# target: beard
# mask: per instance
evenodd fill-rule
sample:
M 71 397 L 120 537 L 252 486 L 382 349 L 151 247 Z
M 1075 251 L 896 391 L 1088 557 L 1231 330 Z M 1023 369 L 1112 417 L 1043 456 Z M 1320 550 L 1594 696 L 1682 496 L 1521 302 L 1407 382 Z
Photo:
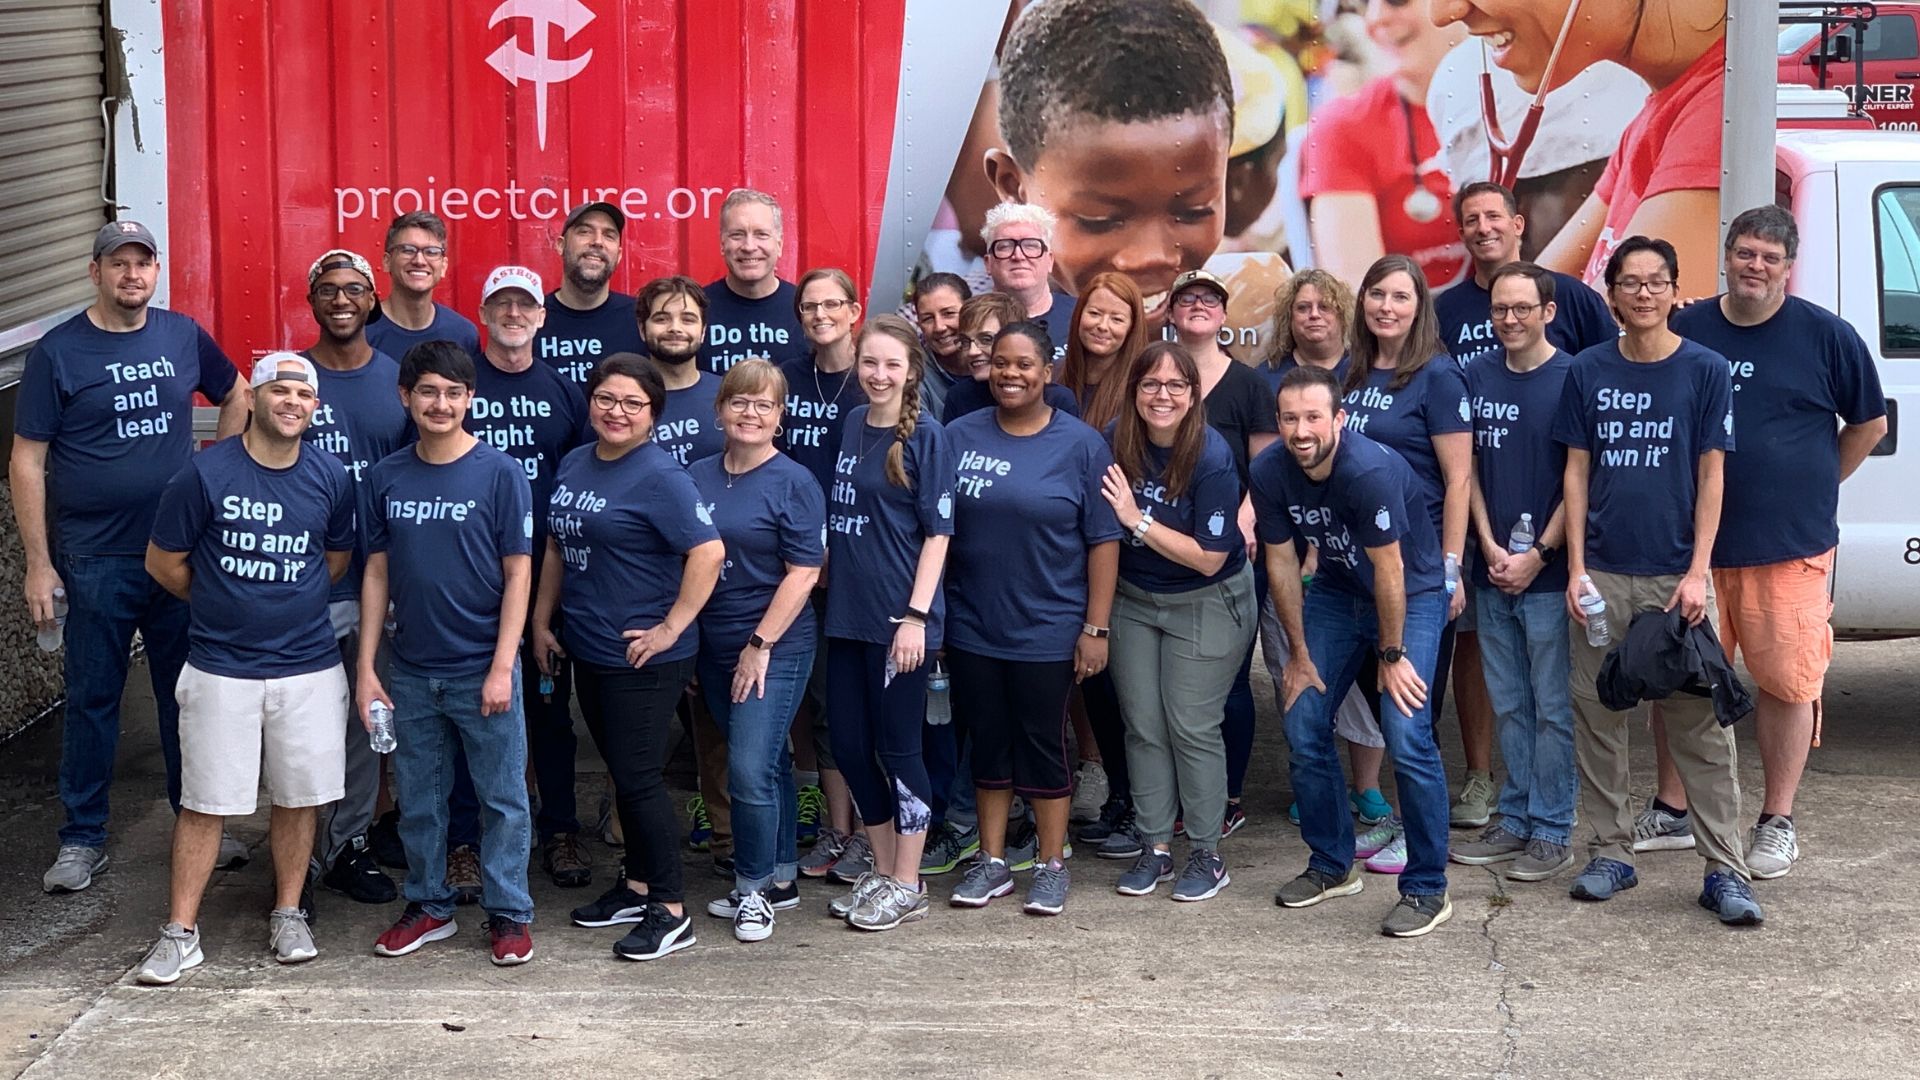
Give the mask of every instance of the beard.
M 697 358 L 702 343 L 695 342 L 684 348 L 674 347 L 650 341 L 646 342 L 649 354 L 658 362 L 678 366 L 689 363 Z

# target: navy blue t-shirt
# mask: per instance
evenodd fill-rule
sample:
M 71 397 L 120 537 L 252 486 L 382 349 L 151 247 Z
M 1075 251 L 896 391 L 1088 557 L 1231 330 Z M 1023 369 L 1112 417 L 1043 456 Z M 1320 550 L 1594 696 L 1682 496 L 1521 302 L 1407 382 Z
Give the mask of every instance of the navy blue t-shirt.
M 1073 328 L 1073 316 L 1077 301 L 1075 297 L 1055 289 L 1050 289 L 1051 303 L 1046 313 L 1037 318 L 1046 328 L 1054 346 L 1052 362 L 1058 365 L 1064 361 Z
M 1522 513 L 1531 514 L 1536 539 L 1544 535 L 1547 524 L 1561 502 L 1566 448 L 1553 440 L 1553 425 L 1572 358 L 1560 349 L 1543 365 L 1524 373 L 1510 370 L 1503 351 L 1474 361 L 1465 370 L 1474 407 L 1474 432 L 1478 474 L 1490 527 L 1503 547 Z M 1556 560 L 1542 567 L 1527 592 L 1560 592 L 1567 586 L 1566 561 Z M 1483 559 L 1471 560 L 1476 585 L 1491 587 Z
M 996 412 L 984 411 L 965 417 L 946 430 L 956 459 L 954 537 L 947 563 L 947 643 L 952 647 L 999 659 L 1040 662 L 1071 659 L 1085 619 L 1088 597 L 1087 556 L 1092 546 L 1120 539 L 1123 534 L 1099 486 L 1113 459 L 1101 434 L 1067 414 L 1055 409 L 1047 426 L 1031 436 L 1014 436 L 1001 429 Z
M 1505 351 L 1492 326 L 1490 293 L 1469 274 L 1433 299 L 1442 331 L 1443 343 L 1462 369 L 1482 356 L 1503 356 Z M 1604 299 L 1577 277 L 1554 271 L 1556 315 L 1547 327 L 1546 338 L 1560 349 L 1572 355 L 1617 337 L 1620 331 Z
M 349 371 L 337 371 L 314 362 L 319 381 L 319 404 L 304 437 L 308 443 L 334 454 L 343 464 L 358 490 L 363 488 L 373 465 L 412 442 L 416 435 L 411 419 L 399 398 L 399 366 L 392 358 L 376 350 L 367 363 Z M 347 574 L 332 586 L 332 601 L 358 600 L 365 554 L 365 528 Z
M 716 417 L 715 404 L 722 381 L 721 376 L 702 370 L 695 385 L 686 388 L 667 391 L 667 406 L 657 422 L 652 440 L 683 466 L 724 451 L 725 436 Z
M 612 462 L 599 459 L 595 443 L 579 447 L 564 458 L 548 508 L 550 537 L 559 546 L 566 569 L 561 597 L 565 644 L 571 656 L 605 668 L 627 668 L 625 630 L 651 629 L 664 619 L 679 595 L 686 552 L 719 536 L 688 472 L 650 440 Z M 670 650 L 649 658 L 648 663 L 686 659 L 698 649 L 697 625 L 687 627 Z
M 325 553 L 352 551 L 355 540 L 353 487 L 341 464 L 329 455 L 304 449 L 292 466 L 278 469 L 263 466 L 248 453 L 240 436 L 231 436 L 196 454 L 167 485 L 160 498 L 151 542 L 163 551 L 191 553 L 189 663 L 202 672 L 244 680 L 284 678 L 326 670 L 341 662 L 328 614 L 329 573 Z
M 517 460 L 530 484 L 534 519 L 535 577 L 546 534 L 545 508 L 552 492 L 559 464 L 570 450 L 593 440 L 582 390 L 553 368 L 537 361 L 521 372 L 507 372 L 495 366 L 484 355 L 476 359 L 476 387 L 464 425 L 467 431 Z
M 1591 453 L 1584 556 L 1588 567 L 1618 574 L 1653 576 L 1680 574 L 1688 569 L 1692 553 L 1698 458 L 1710 450 L 1734 450 L 1734 424 L 1728 363 L 1722 355 L 1683 338 L 1677 351 L 1656 363 L 1634 363 L 1624 358 L 1616 340 L 1577 355 L 1567 377 L 1553 431 L 1556 442 Z
M 1818 555 L 1838 545 L 1837 511 L 1840 460 L 1836 417 L 1848 424 L 1867 423 L 1888 413 L 1873 356 L 1858 333 L 1844 320 L 1800 298 L 1790 296 L 1772 319 L 1753 327 L 1738 327 L 1727 320 L 1718 301 L 1693 304 L 1672 316 L 1671 329 L 1727 358 L 1730 368 L 1735 428 L 1740 432 L 1740 449 L 1726 457 L 1724 503 L 1711 562 L 1714 567 L 1747 567 Z
M 1287 373 L 1301 365 L 1293 354 L 1288 354 L 1274 364 L 1260 363 L 1256 370 L 1265 377 L 1270 390 L 1276 398 L 1281 381 Z M 1339 381 L 1343 383 L 1348 375 L 1349 358 L 1344 354 L 1332 370 Z
M 694 462 L 688 469 L 727 552 L 720 579 L 699 617 L 701 650 L 730 666 L 761 622 L 790 566 L 821 567 L 825 559 L 825 496 L 807 469 L 781 454 L 737 477 L 729 477 L 722 455 L 714 455 Z M 808 603 L 772 647 L 782 655 L 815 646 L 816 630 L 813 606 Z
M 592 373 L 605 358 L 620 352 L 645 353 L 635 313 L 635 298 L 613 290 L 599 307 L 578 311 L 561 302 L 556 292 L 549 293 L 545 300 L 546 318 L 534 341 L 534 359 L 551 365 L 570 381 L 583 387 Z
M 896 628 L 890 620 L 903 615 L 909 604 L 924 538 L 953 534 L 953 454 L 944 428 L 924 415 L 904 446 L 903 463 L 909 485 L 897 488 L 886 476 L 885 459 L 897 440 L 893 427 L 873 428 L 866 425 L 867 406 L 862 404 L 850 412 L 835 461 L 835 476 L 828 494 L 830 567 L 825 631 L 829 636 L 877 644 L 891 644 Z M 943 590 L 936 588 L 926 628 L 926 648 L 931 652 L 943 644 L 944 605 Z
M 387 553 L 389 594 L 394 625 L 391 647 L 397 661 L 433 676 L 462 677 L 486 672 L 494 658 L 505 591 L 504 557 L 531 554 L 533 527 L 530 487 L 519 462 L 485 443 L 479 443 L 452 463 L 432 464 L 421 458 L 416 447 L 404 448 L 373 466 L 367 483 L 365 531 L 369 553 Z
M 724 276 L 704 287 L 708 305 L 705 320 L 705 338 L 697 362 L 710 373 L 721 374 L 743 359 L 765 358 L 777 365 L 811 356 L 811 346 L 804 335 L 795 308 L 797 293 L 795 285 L 782 279 L 773 293 L 759 299 L 743 297 L 733 291 Z
M 1183 494 L 1170 498 L 1163 481 L 1172 450 L 1147 445 L 1146 475 L 1133 481 L 1132 488 L 1143 511 L 1151 512 L 1154 521 L 1194 538 L 1203 551 L 1225 553 L 1227 557 L 1219 570 L 1209 576 L 1169 559 L 1145 544 L 1133 545 L 1130 537 L 1120 547 L 1119 578 L 1153 594 L 1186 592 L 1232 577 L 1246 561 L 1245 542 L 1237 521 L 1242 492 L 1232 451 L 1220 434 L 1210 427 L 1204 429 L 1205 444 Z M 1105 433 L 1108 443 L 1112 442 L 1114 427 L 1110 424 Z
M 988 381 L 968 379 L 956 380 L 947 392 L 939 414 L 943 425 L 950 424 L 968 415 L 997 407 Z M 1044 388 L 1043 397 L 1046 404 L 1055 409 L 1077 418 L 1080 412 L 1078 403 L 1070 390 L 1060 384 L 1050 383 Z
M 233 390 L 237 372 L 215 343 L 189 316 L 149 307 L 143 328 L 123 334 L 96 328 L 84 310 L 48 332 L 30 352 L 21 381 L 14 422 L 18 436 L 48 444 L 47 479 L 51 540 L 62 555 L 142 555 L 151 532 L 160 492 L 188 461 L 194 446 L 192 407 L 196 389 L 217 405 Z
M 431 341 L 442 340 L 451 342 L 477 357 L 480 352 L 479 333 L 475 323 L 443 304 L 435 303 L 433 317 L 429 325 L 420 331 L 400 327 L 389 315 L 365 327 L 365 334 L 368 342 L 377 350 L 397 360 L 403 359 L 412 346 Z
M 1262 544 L 1279 545 L 1303 539 L 1318 550 L 1318 565 L 1312 586 L 1366 599 L 1374 596 L 1373 560 L 1363 550 L 1399 542 L 1407 597 L 1444 590 L 1444 569 L 1438 533 L 1423 511 L 1424 486 L 1402 456 L 1365 436 L 1350 431 L 1341 434 L 1329 476 L 1322 482 L 1311 481 L 1284 443 L 1275 443 L 1255 459 L 1251 468 L 1256 531 Z
M 1442 531 L 1445 485 L 1432 440 L 1433 436 L 1472 431 L 1471 408 L 1464 376 L 1457 365 L 1437 356 L 1423 366 L 1398 390 L 1389 389 L 1394 375 L 1393 369 L 1373 369 L 1362 387 L 1346 395 L 1343 403 L 1348 415 L 1346 427 L 1396 451 L 1412 466 L 1426 496 L 1424 506 L 1437 533 Z
M 855 374 L 855 366 L 834 374 L 818 370 L 811 354 L 779 365 L 788 386 L 781 423 L 785 432 L 779 443 L 780 450 L 810 470 L 823 492 L 829 491 L 834 481 L 834 464 L 846 418 L 853 408 L 865 403 L 865 393 Z

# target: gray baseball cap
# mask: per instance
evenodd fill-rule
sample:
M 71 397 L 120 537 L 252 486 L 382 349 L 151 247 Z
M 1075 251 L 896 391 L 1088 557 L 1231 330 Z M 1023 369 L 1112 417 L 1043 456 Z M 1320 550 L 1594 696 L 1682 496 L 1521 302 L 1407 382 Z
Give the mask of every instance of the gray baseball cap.
M 92 258 L 96 261 L 120 247 L 130 244 L 140 244 L 158 256 L 158 246 L 154 234 L 143 224 L 129 219 L 107 223 L 97 232 L 92 249 Z

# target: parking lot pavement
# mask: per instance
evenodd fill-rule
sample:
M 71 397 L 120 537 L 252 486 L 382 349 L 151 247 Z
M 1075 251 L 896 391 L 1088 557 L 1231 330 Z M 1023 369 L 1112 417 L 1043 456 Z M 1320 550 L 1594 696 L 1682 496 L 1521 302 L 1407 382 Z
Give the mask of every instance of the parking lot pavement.
M 256 861 L 215 879 L 202 921 L 207 963 L 172 989 L 140 988 L 130 977 L 164 916 L 168 827 L 149 701 L 131 680 L 110 870 L 87 893 L 49 898 L 37 883 L 54 846 L 57 721 L 0 749 L 0 1072 L 38 1077 L 575 1076 L 625 1070 L 652 1076 L 1001 1075 L 1399 1077 L 1884 1077 L 1920 1075 L 1920 924 L 1912 898 L 1919 894 L 1920 748 L 1913 736 L 1920 643 L 1842 644 L 1829 682 L 1824 747 L 1815 752 L 1796 814 L 1804 856 L 1790 877 L 1755 886 L 1768 916 L 1764 929 L 1729 932 L 1695 905 L 1702 865 L 1689 851 L 1643 856 L 1640 887 L 1603 906 L 1569 901 L 1565 882 L 1510 884 L 1482 868 L 1452 867 L 1453 921 L 1423 940 L 1394 942 L 1376 932 L 1395 895 L 1392 878 L 1369 875 L 1364 893 L 1300 912 L 1274 907 L 1271 892 L 1304 865 L 1306 850 L 1286 821 L 1285 753 L 1262 679 L 1262 730 L 1248 793 L 1249 826 L 1222 845 L 1234 883 L 1214 901 L 1192 905 L 1116 896 L 1110 887 L 1125 865 L 1075 856 L 1069 910 L 1055 919 L 1022 915 L 1015 895 L 982 912 L 951 909 L 942 902 L 958 875 L 936 880 L 930 919 L 887 934 L 863 935 L 825 917 L 830 888 L 812 885 L 766 943 L 737 944 L 725 922 L 696 913 L 697 947 L 652 964 L 625 963 L 609 952 L 618 931 L 571 928 L 565 912 L 606 884 L 616 854 L 596 843 L 596 889 L 561 892 L 536 871 L 535 960 L 514 970 L 489 965 L 481 912 L 461 908 L 459 935 L 404 959 L 376 958 L 369 944 L 400 911 L 321 893 L 316 933 L 322 956 L 300 968 L 280 969 L 264 948 L 270 892 L 263 814 L 233 824 Z M 689 852 L 688 891 L 697 908 L 729 887 Z M 1761 772 L 1748 730 L 1740 745 L 1750 816 L 1757 815 Z M 597 762 L 582 758 L 584 806 L 602 786 Z M 1651 753 L 1635 746 L 1640 790 L 1651 788 Z M 1441 732 L 1457 766 L 1457 734 L 1449 717 Z

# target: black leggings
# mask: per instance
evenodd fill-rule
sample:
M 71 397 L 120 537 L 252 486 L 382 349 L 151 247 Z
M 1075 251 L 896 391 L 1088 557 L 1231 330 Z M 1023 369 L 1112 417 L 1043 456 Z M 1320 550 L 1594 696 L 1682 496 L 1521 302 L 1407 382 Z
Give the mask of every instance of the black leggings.
M 997 659 L 948 647 L 947 653 L 956 722 L 964 724 L 973 742 L 972 769 L 975 786 L 984 790 L 1011 790 L 1030 799 L 1064 798 L 1071 795 L 1071 765 L 1069 761 L 1066 698 L 1072 686 L 1073 660 L 1042 662 Z
M 1104 669 L 1097 675 L 1084 679 L 1080 684 L 1084 709 L 1102 759 L 1102 766 L 1109 782 L 1109 799 L 1131 808 L 1130 782 L 1127 762 L 1125 726 L 1110 673 Z
M 628 879 L 646 884 L 651 901 L 676 904 L 684 899 L 678 823 L 664 777 L 677 706 L 694 672 L 694 658 L 681 660 L 651 662 L 639 669 L 603 667 L 576 661 L 574 667 L 576 689 L 586 724 L 614 782 L 616 806 L 625 840 L 625 874 Z
M 833 752 L 863 823 L 871 828 L 892 822 L 898 834 L 924 833 L 931 825 L 931 784 L 921 751 L 930 657 L 912 672 L 897 672 L 889 683 L 884 676 L 890 646 L 841 638 L 827 639 L 827 696 Z

